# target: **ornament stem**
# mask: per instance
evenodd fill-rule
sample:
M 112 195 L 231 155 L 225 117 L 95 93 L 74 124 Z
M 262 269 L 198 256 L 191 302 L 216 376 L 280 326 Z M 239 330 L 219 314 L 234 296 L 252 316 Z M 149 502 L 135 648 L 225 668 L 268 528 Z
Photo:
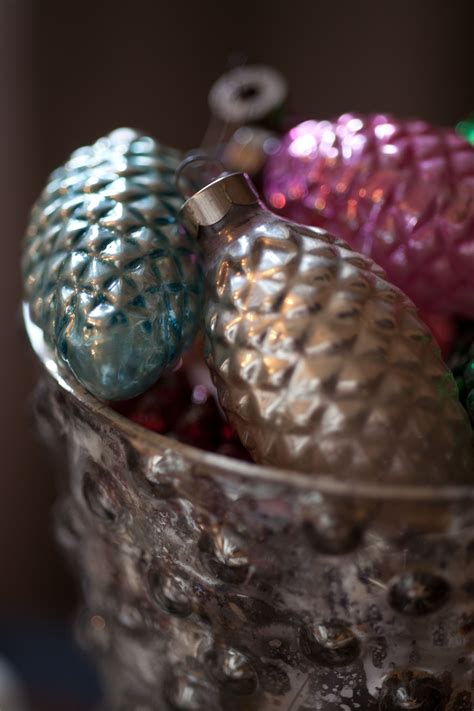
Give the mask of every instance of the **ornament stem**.
M 186 201 L 181 210 L 182 219 L 189 232 L 196 236 L 200 227 L 208 227 L 217 223 L 225 217 L 233 206 L 240 206 L 259 205 L 264 208 L 248 176 L 242 173 L 225 173 L 205 186 Z

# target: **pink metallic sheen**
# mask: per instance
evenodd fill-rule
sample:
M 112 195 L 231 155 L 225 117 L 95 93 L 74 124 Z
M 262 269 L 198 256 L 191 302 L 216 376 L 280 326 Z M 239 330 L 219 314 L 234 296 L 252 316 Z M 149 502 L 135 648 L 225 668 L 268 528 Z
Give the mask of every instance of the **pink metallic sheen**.
M 355 249 L 372 258 L 385 269 L 390 280 L 404 290 L 419 307 L 436 314 L 474 318 L 474 147 L 452 129 L 437 128 L 421 120 L 400 120 L 384 115 L 361 116 L 354 114 L 344 114 L 335 121 L 307 121 L 296 126 L 285 136 L 278 152 L 269 158 L 266 168 L 264 187 L 267 202 L 274 211 L 302 223 L 319 226 L 348 241 Z

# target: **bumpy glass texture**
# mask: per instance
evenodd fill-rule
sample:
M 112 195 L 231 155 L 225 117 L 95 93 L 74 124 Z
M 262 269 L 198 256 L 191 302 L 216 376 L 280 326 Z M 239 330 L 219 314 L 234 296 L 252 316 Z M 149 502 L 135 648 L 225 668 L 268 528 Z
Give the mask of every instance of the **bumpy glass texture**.
M 54 172 L 33 210 L 24 248 L 23 264 L 25 292 L 33 321 L 42 329 L 46 338 L 84 386 L 99 398 L 115 400 L 131 397 L 143 391 L 176 362 L 183 349 L 191 344 L 198 324 L 202 289 L 201 271 L 194 243 L 178 226 L 176 217 L 182 201 L 174 186 L 174 174 L 180 160 L 179 154 L 148 137 L 123 128 L 74 153 L 66 164 Z
M 471 711 L 474 656 L 474 522 L 472 512 L 473 489 L 466 488 L 449 498 L 416 488 L 363 493 L 355 483 L 335 492 L 330 480 L 268 469 L 203 452 L 139 428 L 86 395 L 70 378 L 62 387 L 46 376 L 37 391 L 37 415 L 42 435 L 58 455 L 58 436 L 64 449 L 65 461 L 61 479 L 62 498 L 55 513 L 58 539 L 81 578 L 84 606 L 76 627 L 82 644 L 95 656 L 103 677 L 108 711 L 452 711 Z
M 208 358 L 222 406 L 246 447 L 257 462 L 312 473 L 324 471 L 342 481 L 448 485 L 473 481 L 472 430 L 460 403 L 454 379 L 441 358 L 431 334 L 418 317 L 411 300 L 386 280 L 380 268 L 325 231 L 292 223 L 273 214 L 261 206 L 235 207 L 214 227 L 201 227 L 199 233 L 207 281 L 205 316 Z
M 422 121 L 405 121 L 382 115 L 364 116 L 345 114 L 335 121 L 307 121 L 295 127 L 284 137 L 279 152 L 268 160 L 265 177 L 266 200 L 273 209 L 299 222 L 320 226 L 347 240 L 357 251 L 370 256 L 386 270 L 389 279 L 403 289 L 419 307 L 436 313 L 474 318 L 474 147 L 452 129 L 438 129 Z

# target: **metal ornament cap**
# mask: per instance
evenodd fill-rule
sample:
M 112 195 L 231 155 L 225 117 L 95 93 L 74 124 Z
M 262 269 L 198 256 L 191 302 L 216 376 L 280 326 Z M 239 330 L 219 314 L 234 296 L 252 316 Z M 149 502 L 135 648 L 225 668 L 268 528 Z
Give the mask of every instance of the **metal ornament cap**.
M 207 227 L 217 224 L 225 217 L 233 206 L 245 206 L 259 203 L 259 198 L 251 181 L 245 173 L 232 173 L 220 177 L 200 190 L 185 202 L 181 210 L 181 219 L 189 233 L 196 237 L 200 227 Z

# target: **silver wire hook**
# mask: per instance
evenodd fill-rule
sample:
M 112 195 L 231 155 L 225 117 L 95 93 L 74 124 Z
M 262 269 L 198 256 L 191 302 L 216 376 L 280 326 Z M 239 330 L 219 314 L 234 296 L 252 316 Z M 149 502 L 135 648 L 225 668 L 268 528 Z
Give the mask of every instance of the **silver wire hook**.
M 192 152 L 181 162 L 176 171 L 175 178 L 175 184 L 178 191 L 183 197 L 188 198 L 197 191 L 221 175 L 225 172 L 225 167 L 221 161 L 206 154 L 201 152 Z M 200 165 L 205 167 L 197 174 L 197 178 L 192 176 L 189 170 L 191 166 L 197 167 Z

